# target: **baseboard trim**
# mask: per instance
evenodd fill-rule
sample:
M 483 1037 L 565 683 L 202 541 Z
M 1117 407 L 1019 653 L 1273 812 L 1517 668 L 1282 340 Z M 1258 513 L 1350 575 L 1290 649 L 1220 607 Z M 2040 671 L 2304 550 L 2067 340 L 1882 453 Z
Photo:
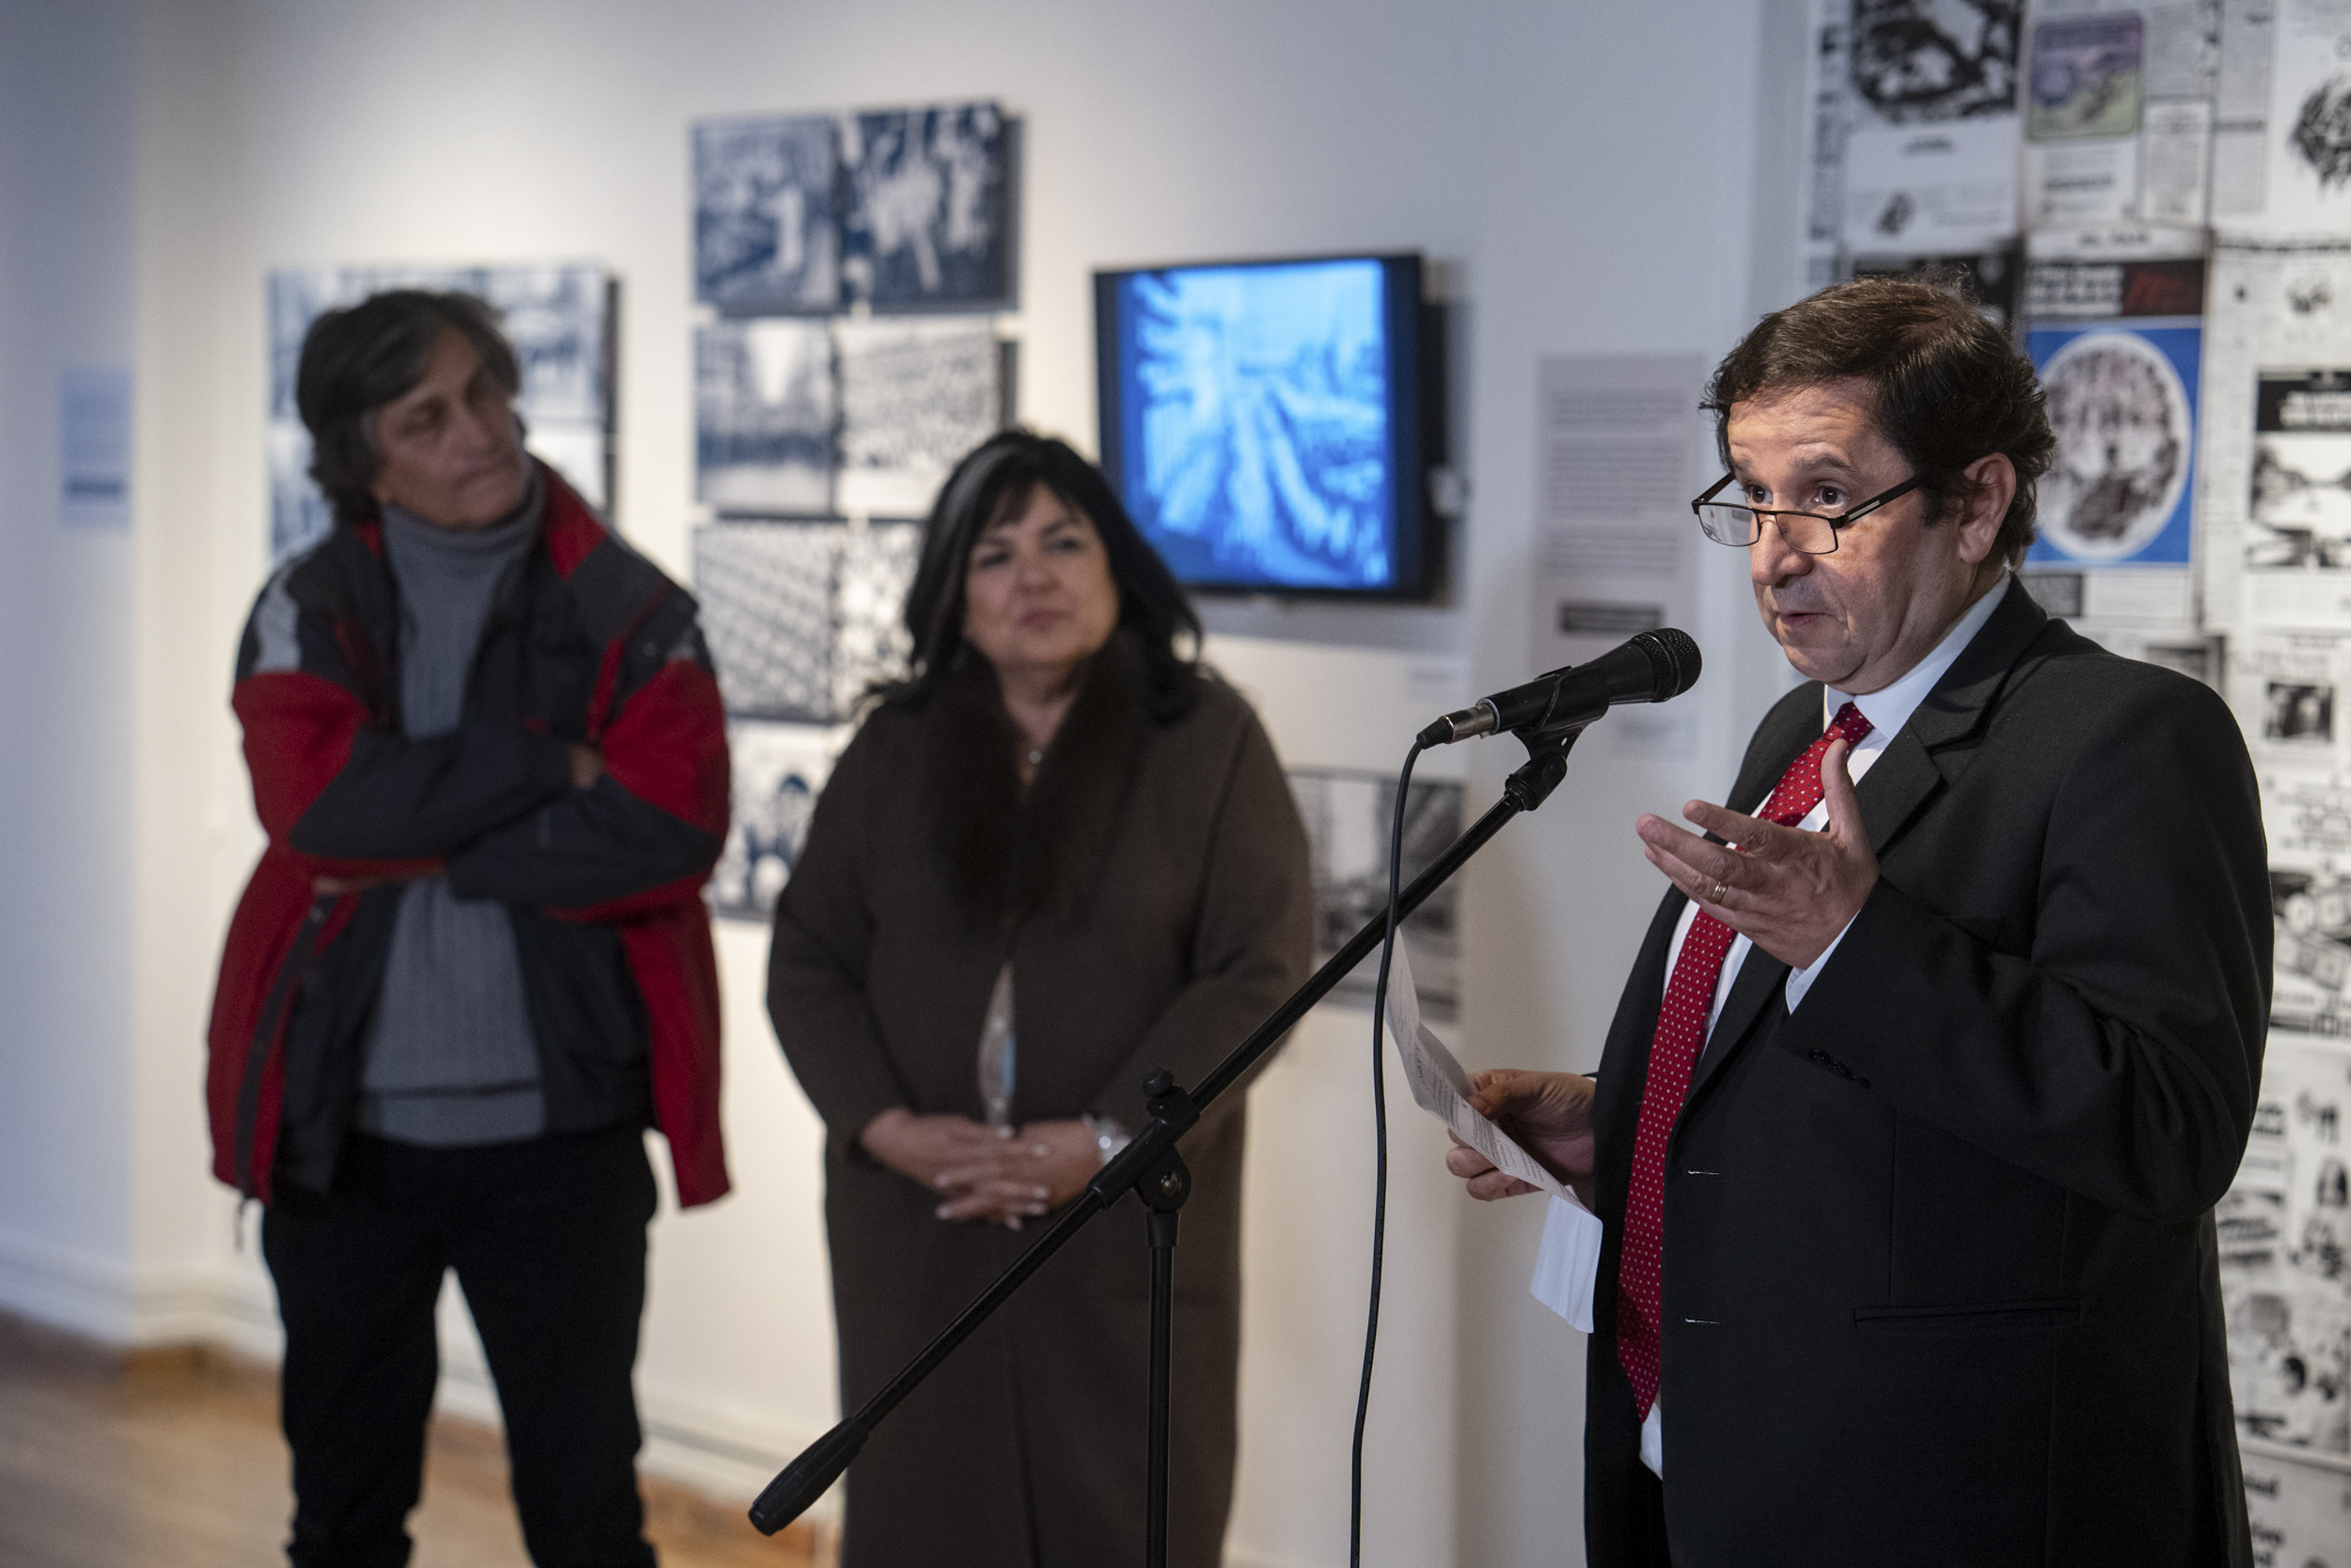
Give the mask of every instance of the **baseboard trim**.
M 645 1439 L 639 1464 L 642 1475 L 679 1482 L 724 1505 L 746 1508 L 780 1469 L 823 1433 L 763 1426 L 756 1428 L 690 1400 L 641 1388 L 639 1398 Z M 444 1356 L 435 1410 L 459 1419 L 496 1427 L 500 1418 L 494 1392 L 486 1371 L 471 1345 L 452 1345 Z M 834 1521 L 840 1514 L 840 1491 L 837 1486 L 810 1510 L 810 1520 Z
M 124 1267 L 16 1235 L 0 1234 L 0 1311 L 122 1351 L 204 1345 L 273 1368 L 282 1354 L 282 1332 L 265 1286 L 257 1291 L 233 1275 L 160 1271 L 137 1280 Z M 821 1432 L 746 1423 L 726 1414 L 650 1388 L 640 1394 L 647 1439 L 640 1467 L 646 1475 L 682 1483 L 725 1503 L 747 1505 L 777 1470 Z M 496 1428 L 500 1419 L 489 1380 L 472 1345 L 446 1335 L 438 1410 Z M 827 1498 L 811 1513 L 820 1520 L 838 1517 L 837 1499 Z
M 110 1343 L 130 1343 L 131 1319 L 129 1270 L 117 1262 L 87 1256 L 21 1235 L 0 1233 L 0 1309 L 34 1322 Z
M 192 1343 L 213 1344 L 249 1357 L 276 1362 L 283 1343 L 273 1304 L 225 1273 L 193 1270 L 136 1271 L 112 1260 L 97 1259 L 19 1235 L 0 1233 L 0 1311 L 125 1349 Z
M 74 1366 L 88 1377 L 153 1394 L 194 1384 L 231 1386 L 255 1399 L 276 1402 L 276 1364 L 204 1343 L 184 1342 L 140 1347 L 126 1346 L 0 1308 L 0 1340 L 11 1355 L 31 1354 L 50 1366 Z M 727 1492 L 714 1492 L 685 1479 L 649 1473 L 641 1466 L 640 1487 L 648 1520 L 673 1538 L 686 1532 L 740 1550 L 759 1548 L 764 1540 L 747 1519 L 744 1504 Z M 445 1408 L 434 1413 L 429 1439 L 442 1456 L 495 1474 L 506 1466 L 503 1436 L 496 1421 Z M 810 1515 L 778 1531 L 772 1539 L 780 1548 L 827 1567 L 838 1562 L 840 1527 L 837 1515 Z

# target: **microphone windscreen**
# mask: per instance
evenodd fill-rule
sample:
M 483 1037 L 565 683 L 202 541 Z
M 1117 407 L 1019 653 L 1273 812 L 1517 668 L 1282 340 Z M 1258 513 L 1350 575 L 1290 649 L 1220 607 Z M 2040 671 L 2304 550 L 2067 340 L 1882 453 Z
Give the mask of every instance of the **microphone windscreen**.
M 1637 640 L 1650 658 L 1656 674 L 1656 694 L 1650 700 L 1660 703 L 1683 694 L 1694 686 L 1702 670 L 1702 658 L 1698 645 L 1688 634 L 1677 629 L 1663 628 L 1640 634 Z

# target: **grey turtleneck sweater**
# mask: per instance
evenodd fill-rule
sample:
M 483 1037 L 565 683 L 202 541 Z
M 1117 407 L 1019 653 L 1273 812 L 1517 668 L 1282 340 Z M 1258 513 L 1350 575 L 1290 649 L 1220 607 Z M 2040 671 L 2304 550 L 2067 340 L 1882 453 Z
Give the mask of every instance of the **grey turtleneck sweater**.
M 381 990 L 367 1047 L 359 1125 L 381 1137 L 428 1146 L 474 1145 L 538 1137 L 544 1130 L 546 1107 L 510 916 L 500 902 L 459 900 L 437 875 L 410 883 L 402 892 Z M 485 528 L 457 529 L 434 525 L 387 504 L 382 535 L 402 607 L 400 657 L 402 729 L 411 739 L 453 732 L 461 722 L 468 678 L 486 619 L 501 588 L 527 558 L 538 538 L 544 497 L 537 481 L 514 517 Z

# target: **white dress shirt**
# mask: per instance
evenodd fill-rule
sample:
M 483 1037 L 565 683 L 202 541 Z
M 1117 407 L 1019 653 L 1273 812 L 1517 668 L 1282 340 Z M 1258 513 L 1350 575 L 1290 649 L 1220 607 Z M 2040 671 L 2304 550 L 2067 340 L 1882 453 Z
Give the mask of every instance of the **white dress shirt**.
M 1873 727 L 1850 751 L 1847 768 L 1857 784 L 1997 608 L 2012 580 L 2005 575 L 1969 607 L 1930 653 L 1906 674 L 1879 691 L 1855 697 L 1829 687 L 1823 689 L 1822 727 L 1824 731 L 1844 702 L 1853 701 Z M 1753 942 L 1740 934 L 1726 955 L 1706 1024 L 1709 1036 Z M 1810 966 L 1791 971 L 1785 983 L 1785 1003 L 1792 1013 L 1840 945 L 1850 922 Z M 1661 1404 L 1654 1403 L 1642 1430 L 1641 1455 L 1644 1464 L 1663 1479 Z M 1666 974 L 1669 977 L 1700 907 L 1693 901 L 1684 908 L 1668 948 Z M 1825 796 L 1798 825 L 1805 831 L 1823 831 L 1828 819 Z M 1750 816 L 1770 799 L 1769 787 L 1762 797 L 1743 807 Z

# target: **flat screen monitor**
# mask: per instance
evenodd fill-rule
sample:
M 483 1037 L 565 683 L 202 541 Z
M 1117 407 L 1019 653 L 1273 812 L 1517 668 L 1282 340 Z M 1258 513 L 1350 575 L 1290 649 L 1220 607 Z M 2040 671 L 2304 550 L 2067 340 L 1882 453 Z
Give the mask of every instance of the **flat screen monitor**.
M 1417 255 L 1367 256 L 1187 265 L 1095 274 L 1101 444 L 1103 465 L 1134 520 L 1184 583 L 1206 591 L 1417 599 L 1429 596 L 1422 409 L 1423 353 L 1421 260 Z

